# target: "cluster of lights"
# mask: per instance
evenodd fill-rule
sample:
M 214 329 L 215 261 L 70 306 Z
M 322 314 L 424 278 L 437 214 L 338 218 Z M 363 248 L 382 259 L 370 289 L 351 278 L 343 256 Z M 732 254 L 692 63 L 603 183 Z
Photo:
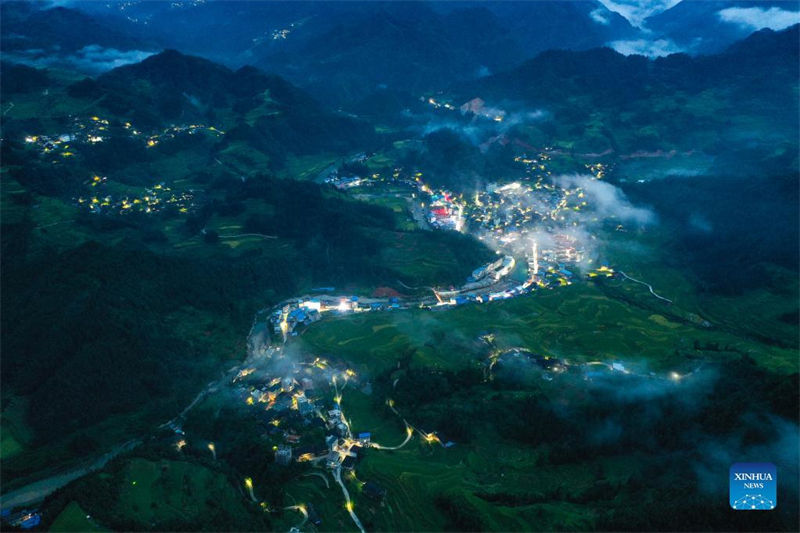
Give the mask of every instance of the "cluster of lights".
M 192 193 L 187 191 L 175 192 L 169 187 L 162 184 L 157 184 L 152 187 L 143 189 L 144 194 L 137 196 L 124 196 L 115 200 L 111 195 L 101 196 L 95 195 L 87 197 L 79 197 L 75 200 L 79 206 L 85 206 L 90 212 L 111 212 L 119 214 L 125 214 L 135 212 L 151 214 L 159 212 L 168 207 L 175 207 L 179 213 L 186 213 L 194 207 Z M 107 177 L 93 176 L 88 183 L 92 188 L 107 183 Z
M 40 134 L 24 136 L 24 140 L 26 144 L 34 145 L 39 148 L 42 154 L 57 153 L 61 156 L 67 158 L 75 155 L 72 147 L 81 145 L 102 143 L 110 137 L 109 132 L 110 124 L 109 120 L 96 116 L 87 118 L 74 118 L 71 132 L 50 135 Z M 198 132 L 203 131 L 219 136 L 226 133 L 211 126 L 207 126 L 200 124 L 192 124 L 188 125 L 174 125 L 167 128 L 162 132 L 146 136 L 145 147 L 155 147 L 161 140 L 174 138 L 182 134 L 192 135 Z M 123 127 L 131 137 L 135 138 L 141 136 L 142 132 L 138 130 L 129 122 L 124 122 Z

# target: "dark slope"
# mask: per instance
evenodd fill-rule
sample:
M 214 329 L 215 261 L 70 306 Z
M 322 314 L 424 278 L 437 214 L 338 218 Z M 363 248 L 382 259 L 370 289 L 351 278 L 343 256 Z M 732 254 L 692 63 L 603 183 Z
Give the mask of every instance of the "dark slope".
M 7 52 L 33 49 L 63 53 L 73 52 L 91 45 L 120 50 L 132 50 L 150 48 L 146 42 L 130 35 L 120 28 L 112 27 L 79 10 L 62 7 L 41 10 L 33 9 L 26 3 L 9 2 L 2 4 L 0 11 L 3 17 L 1 47 Z
M 562 100 L 567 95 L 584 95 L 595 99 L 597 104 L 610 103 L 624 104 L 634 99 L 669 90 L 701 91 L 711 86 L 729 85 L 733 90 L 752 89 L 752 80 L 756 80 L 762 88 L 792 85 L 797 83 L 799 24 L 783 31 L 761 30 L 717 55 L 693 57 L 680 53 L 650 61 L 642 56 L 625 56 L 607 48 L 602 48 L 583 51 L 548 51 L 512 70 L 468 85 L 460 93 L 467 96 L 477 91 L 500 98 L 518 99 L 538 104 Z M 751 96 L 764 96 L 762 91 Z
M 319 97 L 347 105 L 381 87 L 415 93 L 510 68 L 541 51 L 556 48 L 583 49 L 600 46 L 610 40 L 632 38 L 639 33 L 625 19 L 594 1 L 558 1 L 532 2 L 210 2 L 198 5 L 147 2 L 126 6 L 79 2 L 79 6 L 94 16 L 111 21 L 125 17 L 137 20 L 132 26 L 118 22 L 140 38 L 157 42 L 164 48 L 173 48 L 212 59 L 232 67 L 251 64 L 281 75 Z
M 328 111 L 306 93 L 278 76 L 265 74 L 249 66 L 234 71 L 205 59 L 184 55 L 173 50 L 168 50 L 135 64 L 117 68 L 93 80 L 88 79 L 74 85 L 70 91 L 81 96 L 102 98 L 102 104 L 116 115 L 134 119 L 137 124 L 163 125 L 178 121 L 206 120 L 229 129 L 227 139 L 241 137 L 270 152 L 288 151 L 298 153 L 308 153 L 323 150 L 346 150 L 368 146 L 374 141 L 373 128 L 366 124 Z

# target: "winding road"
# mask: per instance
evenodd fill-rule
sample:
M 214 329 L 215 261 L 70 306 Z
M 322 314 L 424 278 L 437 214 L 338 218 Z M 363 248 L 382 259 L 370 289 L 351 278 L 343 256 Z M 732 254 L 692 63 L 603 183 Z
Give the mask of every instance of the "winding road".
M 361 522 L 353 510 L 353 504 L 348 491 L 341 478 L 341 466 L 338 466 L 333 470 L 334 478 L 341 488 L 346 502 L 345 506 L 353 521 L 359 529 L 361 533 L 365 533 L 365 530 Z
M 26 506 L 40 501 L 56 490 L 81 477 L 102 468 L 110 461 L 122 453 L 132 450 L 141 443 L 141 439 L 133 439 L 114 448 L 105 454 L 73 470 L 55 475 L 32 483 L 17 490 L 6 493 L 0 497 L 0 508 L 7 509 Z
M 636 283 L 646 286 L 649 290 L 651 294 L 657 298 L 667 302 L 671 304 L 673 300 L 670 300 L 657 294 L 651 285 L 642 281 L 633 278 L 621 271 L 618 272 L 627 279 Z

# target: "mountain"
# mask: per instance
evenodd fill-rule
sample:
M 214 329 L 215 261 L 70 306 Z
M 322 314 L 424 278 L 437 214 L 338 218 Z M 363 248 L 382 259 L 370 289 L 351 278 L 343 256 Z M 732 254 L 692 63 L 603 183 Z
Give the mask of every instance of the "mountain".
M 789 25 L 791 21 L 800 22 L 800 2 L 773 0 L 710 0 L 702 2 L 684 0 L 667 10 L 647 18 L 645 22 L 646 27 L 658 38 L 670 40 L 689 53 L 718 53 L 734 42 L 744 38 L 752 32 L 761 28 L 782 29 Z
M 474 83 L 475 87 L 483 87 L 505 98 L 520 98 L 537 103 L 557 100 L 566 95 L 587 95 L 618 100 L 621 104 L 638 93 L 645 95 L 665 89 L 703 89 L 709 86 L 735 82 L 736 78 L 752 77 L 763 81 L 768 77 L 770 83 L 796 83 L 798 25 L 779 32 L 766 29 L 755 33 L 719 54 L 694 58 L 685 54 L 677 54 L 652 60 L 636 55 L 626 56 L 605 47 L 584 51 L 548 51 L 512 70 Z
M 280 74 L 315 95 L 343 105 L 383 88 L 415 93 L 439 88 L 456 80 L 470 79 L 509 68 L 545 50 L 556 48 L 583 49 L 599 46 L 610 40 L 633 38 L 639 33 L 624 18 L 592 0 L 578 2 L 555 0 L 536 2 L 188 2 L 137 2 L 118 4 L 79 2 L 75 6 L 148 42 L 206 57 L 233 68 L 249 64 Z
M 623 38 L 636 32 L 624 19 L 606 10 L 598 2 L 486 2 L 357 4 L 348 14 L 342 13 L 336 19 L 336 24 L 321 33 L 315 20 L 289 34 L 285 42 L 270 42 L 252 52 L 260 65 L 283 74 L 317 94 L 322 94 L 340 101 L 348 101 L 382 88 L 411 92 L 415 94 L 447 85 L 453 81 L 470 79 L 508 68 L 546 49 L 567 47 L 578 49 L 601 45 L 610 38 Z M 306 36 L 314 28 L 314 36 Z
M 0 15 L 2 19 L 2 32 L 0 42 L 5 60 L 27 63 L 36 66 L 56 66 L 91 74 L 95 74 L 123 64 L 141 60 L 159 47 L 154 43 L 131 34 L 125 24 L 107 24 L 93 16 L 72 8 L 60 7 L 37 10 L 34 4 L 18 2 L 5 2 L 0 5 Z
M 277 157 L 287 152 L 308 153 L 323 150 L 347 150 L 368 147 L 375 141 L 372 127 L 362 122 L 327 111 L 309 95 L 278 76 L 266 74 L 252 67 L 244 67 L 235 71 L 202 58 L 185 55 L 173 50 L 167 50 L 137 63 L 116 68 L 100 76 L 95 80 L 88 78 L 71 86 L 71 94 L 89 98 L 102 98 L 102 106 L 120 117 L 126 117 L 138 125 L 164 126 L 174 122 L 209 121 L 227 129 L 231 137 L 241 135 Z
M 561 49 L 580 50 L 601 46 L 610 41 L 633 38 L 639 35 L 641 31 L 634 27 L 621 15 L 608 9 L 599 2 L 593 0 L 529 2 L 489 2 L 487 6 L 499 18 L 522 47 L 526 56 L 531 57 L 543 51 L 551 49 Z
M 562 143 L 572 149 L 590 152 L 612 151 L 623 154 L 639 151 L 677 150 L 733 153 L 737 149 L 757 149 L 764 153 L 748 158 L 755 161 L 771 152 L 775 146 L 796 135 L 797 92 L 800 76 L 798 46 L 800 24 L 782 31 L 762 30 L 714 55 L 693 57 L 683 53 L 655 59 L 634 55 L 626 56 L 607 48 L 578 51 L 548 51 L 510 71 L 454 87 L 449 97 L 457 104 L 479 97 L 491 105 L 503 106 L 509 111 L 539 108 L 545 116 L 527 124 L 539 132 L 539 142 Z M 786 145 L 787 158 L 797 153 L 796 146 Z
M 383 87 L 417 93 L 443 85 L 449 80 L 474 78 L 482 73 L 510 67 L 525 57 L 521 49 L 496 17 L 486 8 L 463 9 L 441 14 L 422 3 L 391 3 L 371 5 L 354 5 L 348 15 L 339 17 L 335 24 L 319 28 L 321 21 L 315 21 L 293 33 L 279 46 L 269 43 L 253 50 L 257 65 L 283 74 L 297 81 L 314 93 L 342 101 L 363 96 Z
M 78 81 L 64 73 L 1 62 L 0 67 L 4 104 L 3 120 L 0 254 L 4 310 L 1 317 L 4 455 L 7 451 L 7 415 L 14 410 L 23 444 L 4 457 L 0 469 L 5 494 L 52 467 L 64 468 L 149 432 L 184 409 L 207 383 L 247 356 L 246 338 L 256 310 L 318 286 L 357 284 L 368 292 L 399 279 L 411 285 L 457 284 L 494 253 L 469 236 L 448 232 L 415 232 L 391 208 L 358 202 L 315 180 L 322 170 L 351 159 L 354 151 L 370 151 L 379 139 L 370 125 L 331 111 L 289 82 L 251 67 L 236 70 L 168 49 L 143 61 Z
M 2 38 L 2 45 L 5 52 L 37 49 L 46 52 L 70 53 L 91 45 L 120 50 L 133 50 L 147 48 L 147 44 L 143 41 L 115 28 L 102 24 L 93 17 L 79 10 L 63 7 L 57 7 L 49 9 L 33 9 L 28 3 L 6 2 L 0 5 L 3 19 Z

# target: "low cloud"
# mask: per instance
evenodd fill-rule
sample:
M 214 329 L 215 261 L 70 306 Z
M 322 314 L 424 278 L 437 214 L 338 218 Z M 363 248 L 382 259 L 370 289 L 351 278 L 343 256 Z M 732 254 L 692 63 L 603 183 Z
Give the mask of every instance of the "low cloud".
M 608 25 L 610 21 L 606 16 L 605 10 L 598 8 L 590 12 L 591 19 L 598 23 L 602 25 Z
M 633 25 L 639 27 L 643 25 L 645 19 L 648 17 L 668 9 L 680 2 L 680 0 L 599 0 L 601 4 L 609 10 L 617 13 L 624 17 Z
M 562 187 L 579 187 L 583 190 L 594 213 L 603 218 L 614 218 L 621 221 L 634 222 L 640 224 L 650 224 L 656 221 L 655 213 L 648 209 L 634 206 L 620 189 L 610 183 L 594 179 L 590 176 L 580 175 L 567 175 L 558 177 L 555 181 Z
M 731 7 L 721 10 L 717 14 L 721 21 L 739 25 L 744 29 L 752 31 L 767 28 L 774 30 L 781 30 L 800 22 L 800 11 L 791 11 L 775 7 L 767 9 L 760 7 Z
M 121 66 L 142 61 L 154 53 L 149 51 L 135 50 L 122 51 L 112 48 L 104 48 L 98 45 L 89 45 L 78 51 L 73 55 L 68 56 L 67 60 L 73 62 L 77 67 L 82 68 L 87 71 L 102 72 Z
M 623 40 L 613 41 L 607 44 L 616 51 L 624 55 L 641 55 L 652 58 L 655 57 L 661 57 L 684 51 L 683 49 L 670 40 L 664 39 L 651 40 L 643 39 L 637 39 L 633 40 Z
M 151 51 L 137 50 L 127 50 L 123 51 L 112 48 L 105 48 L 99 45 L 94 44 L 85 47 L 73 53 L 67 54 L 60 54 L 37 49 L 31 49 L 10 54 L 8 59 L 14 61 L 41 68 L 45 68 L 60 65 L 68 65 L 86 74 L 99 74 L 117 67 L 141 61 L 155 53 Z
M 510 104 L 502 107 L 490 106 L 484 106 L 481 115 L 464 115 L 455 111 L 451 117 L 437 117 L 431 118 L 425 123 L 419 126 L 421 135 L 425 136 L 439 130 L 448 129 L 458 133 L 475 146 L 481 147 L 484 152 L 487 143 L 507 133 L 512 128 L 518 125 L 542 121 L 549 116 L 549 112 L 539 109 L 528 111 L 509 111 L 509 107 L 517 107 Z M 489 117 L 501 116 L 502 120 L 498 122 Z

